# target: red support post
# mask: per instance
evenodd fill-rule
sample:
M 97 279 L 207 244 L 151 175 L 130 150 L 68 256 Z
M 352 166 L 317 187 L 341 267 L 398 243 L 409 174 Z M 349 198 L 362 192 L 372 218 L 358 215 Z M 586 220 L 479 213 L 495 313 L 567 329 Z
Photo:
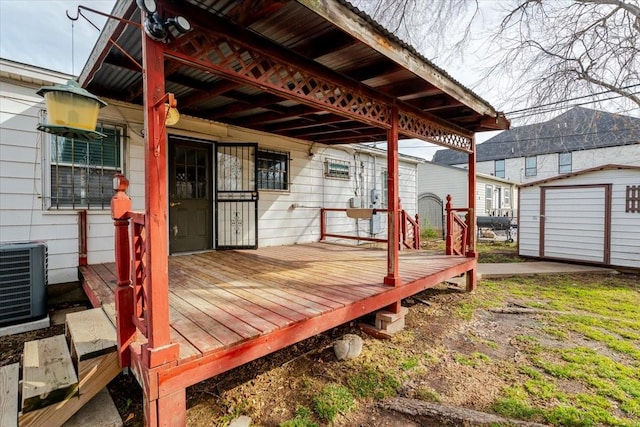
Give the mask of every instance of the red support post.
M 384 280 L 384 284 L 392 286 L 398 286 L 402 283 L 399 274 L 399 235 L 400 231 L 399 224 L 399 194 L 398 171 L 398 109 L 394 106 L 392 109 L 392 127 L 388 130 L 387 137 L 387 167 L 388 211 L 388 228 L 387 233 L 388 237 L 387 252 L 387 274 Z
M 146 244 L 149 294 L 147 311 L 148 341 L 143 347 L 142 352 L 143 364 L 151 368 L 176 360 L 179 353 L 178 344 L 170 342 L 169 312 L 168 252 L 167 217 L 168 213 L 167 152 L 168 147 L 165 123 L 165 104 L 157 105 L 165 96 L 164 55 L 164 47 L 162 43 L 153 40 L 142 30 L 143 89 L 145 132 L 145 178 Z
M 134 299 L 130 270 L 131 263 L 130 254 L 130 246 L 128 229 L 129 225 L 129 212 L 131 208 L 131 200 L 125 193 L 129 183 L 127 179 L 121 174 L 116 174 L 117 185 L 116 192 L 111 201 L 111 213 L 115 227 L 115 261 L 118 281 L 115 295 L 117 340 L 120 366 L 124 368 L 131 365 L 130 344 L 136 340 L 136 328 L 132 320 Z
M 79 239 L 79 266 L 88 266 L 87 251 L 87 210 L 82 210 L 78 212 Z
M 324 241 L 326 238 L 326 212 L 324 208 L 320 208 L 320 241 Z
M 476 201 L 476 152 L 475 135 L 471 142 L 471 151 L 468 156 L 468 163 L 469 167 L 468 172 L 468 201 L 467 240 L 467 247 L 466 256 L 469 257 L 477 258 L 476 247 L 476 215 L 475 211 Z M 466 277 L 466 290 L 471 291 L 475 290 L 477 285 L 476 270 L 475 268 L 467 272 Z

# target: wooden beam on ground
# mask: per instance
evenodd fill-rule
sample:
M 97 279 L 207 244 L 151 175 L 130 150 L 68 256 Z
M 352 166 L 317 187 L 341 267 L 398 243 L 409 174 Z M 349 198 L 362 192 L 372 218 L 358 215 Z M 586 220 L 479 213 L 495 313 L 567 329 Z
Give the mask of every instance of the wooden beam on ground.
M 19 364 L 17 363 L 12 364 L 0 367 L 0 426 L 7 427 L 17 427 L 18 417 L 19 387 Z

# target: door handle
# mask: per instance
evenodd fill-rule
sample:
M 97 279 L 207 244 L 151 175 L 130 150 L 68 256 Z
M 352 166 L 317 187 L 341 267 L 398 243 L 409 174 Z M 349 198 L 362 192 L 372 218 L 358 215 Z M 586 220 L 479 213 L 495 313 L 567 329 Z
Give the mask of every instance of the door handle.
M 182 204 L 179 202 L 170 202 L 170 207 L 174 207 L 179 206 Z

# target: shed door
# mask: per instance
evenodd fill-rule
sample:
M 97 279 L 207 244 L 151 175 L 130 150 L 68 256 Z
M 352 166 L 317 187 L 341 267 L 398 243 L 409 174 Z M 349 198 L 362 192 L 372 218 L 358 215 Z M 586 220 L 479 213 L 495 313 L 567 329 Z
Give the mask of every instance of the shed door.
M 610 187 L 606 185 L 596 186 L 564 187 L 543 187 L 541 191 L 540 234 L 541 238 L 540 251 L 541 257 L 600 263 L 609 263 L 609 247 L 610 213 L 609 203 L 610 195 Z

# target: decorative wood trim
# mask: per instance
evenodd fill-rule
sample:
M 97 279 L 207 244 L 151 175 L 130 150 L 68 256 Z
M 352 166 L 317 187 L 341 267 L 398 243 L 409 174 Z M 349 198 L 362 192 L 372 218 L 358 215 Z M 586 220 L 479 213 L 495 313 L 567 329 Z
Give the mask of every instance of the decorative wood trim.
M 218 75 L 239 83 L 249 84 L 278 95 L 377 127 L 388 129 L 392 126 L 392 105 L 396 105 L 399 111 L 396 115 L 400 117 L 398 131 L 404 135 L 417 138 L 447 147 L 468 152 L 471 146 L 471 132 L 431 114 L 424 112 L 401 101 L 388 96 L 278 45 L 246 29 L 204 11 L 199 7 L 182 2 L 179 11 L 193 23 L 196 28 L 188 39 L 178 41 L 166 47 L 165 55 L 168 59 Z M 208 46 L 208 54 L 201 53 L 203 44 Z M 187 54 L 183 52 L 197 52 L 194 54 Z
M 640 213 L 640 185 L 629 185 L 626 187 L 625 210 L 626 213 Z

